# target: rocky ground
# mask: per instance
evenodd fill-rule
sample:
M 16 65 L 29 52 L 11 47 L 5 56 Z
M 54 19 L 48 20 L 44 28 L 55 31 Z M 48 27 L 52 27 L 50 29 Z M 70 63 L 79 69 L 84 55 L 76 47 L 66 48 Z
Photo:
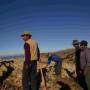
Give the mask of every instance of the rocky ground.
M 48 71 L 46 74 L 46 80 L 47 90 L 82 90 L 82 89 L 75 81 L 76 74 L 75 70 L 75 66 L 74 55 L 73 50 L 68 50 L 60 52 L 55 52 L 56 54 L 61 56 L 62 58 L 62 63 L 61 74 L 58 76 L 53 75 L 52 76 L 51 71 Z M 4 82 L 3 85 L 0 86 L 0 90 L 22 90 L 22 74 L 23 60 L 17 60 L 19 59 L 15 60 L 14 64 L 13 65 L 14 69 L 15 69 L 10 75 Z M 46 62 L 48 55 L 49 54 L 42 54 L 41 57 L 41 61 L 39 61 L 43 64 L 42 65 Z M 5 67 L 3 66 L 1 67 L 0 68 L 0 75 L 1 77 L 2 73 L 5 69 Z

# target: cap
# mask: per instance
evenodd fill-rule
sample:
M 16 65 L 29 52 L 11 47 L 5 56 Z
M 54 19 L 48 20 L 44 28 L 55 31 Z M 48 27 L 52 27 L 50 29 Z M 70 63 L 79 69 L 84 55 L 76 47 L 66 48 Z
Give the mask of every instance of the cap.
M 83 39 L 80 43 L 80 45 L 84 45 L 87 46 L 88 44 L 88 42 L 84 40 Z
M 79 42 L 78 40 L 73 40 L 72 44 L 75 45 L 77 44 L 78 46 Z

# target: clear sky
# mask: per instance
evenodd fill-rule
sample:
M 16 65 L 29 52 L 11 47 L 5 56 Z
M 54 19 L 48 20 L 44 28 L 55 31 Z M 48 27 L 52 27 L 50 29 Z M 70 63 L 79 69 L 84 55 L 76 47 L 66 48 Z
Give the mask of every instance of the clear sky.
M 20 36 L 24 31 L 29 31 L 34 36 L 32 37 L 38 41 L 41 52 L 54 51 L 60 50 L 73 47 L 71 45 L 73 39 L 83 40 L 83 39 L 88 41 L 90 44 L 90 0 L 0 0 L 0 54 L 6 54 L 21 53 L 23 49 L 23 42 Z

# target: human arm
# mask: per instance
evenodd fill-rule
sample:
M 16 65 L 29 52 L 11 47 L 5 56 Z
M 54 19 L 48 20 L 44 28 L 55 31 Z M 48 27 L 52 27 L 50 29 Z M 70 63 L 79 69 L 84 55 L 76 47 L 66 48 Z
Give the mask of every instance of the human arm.
M 29 64 L 30 62 L 31 55 L 30 52 L 30 45 L 26 43 L 25 43 L 24 47 L 25 51 L 25 64 Z

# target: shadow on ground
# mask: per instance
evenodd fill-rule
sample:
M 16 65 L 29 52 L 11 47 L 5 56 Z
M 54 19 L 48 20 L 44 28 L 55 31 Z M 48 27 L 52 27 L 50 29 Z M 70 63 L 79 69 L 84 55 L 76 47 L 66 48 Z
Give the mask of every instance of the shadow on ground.
M 61 81 L 59 81 L 56 83 L 62 87 L 58 90 L 71 90 L 71 88 L 66 84 Z

